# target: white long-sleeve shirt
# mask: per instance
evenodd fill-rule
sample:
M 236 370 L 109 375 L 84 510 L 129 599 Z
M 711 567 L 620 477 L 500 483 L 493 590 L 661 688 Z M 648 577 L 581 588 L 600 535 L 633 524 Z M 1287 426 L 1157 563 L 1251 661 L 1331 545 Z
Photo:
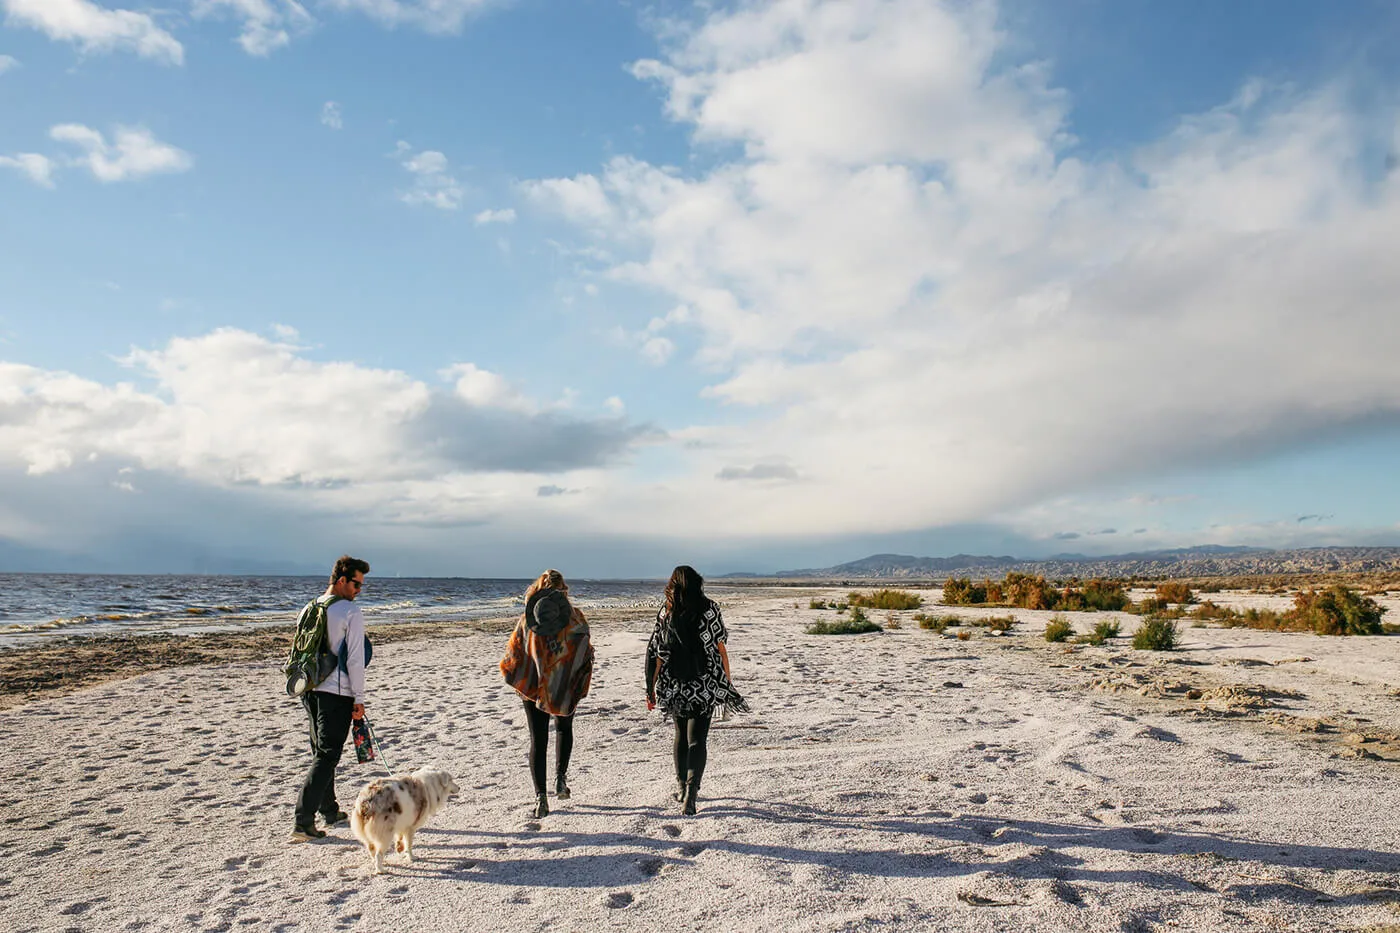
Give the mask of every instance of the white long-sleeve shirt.
M 348 633 L 347 671 L 343 673 L 339 667 L 328 678 L 314 689 L 321 692 L 353 697 L 356 703 L 364 703 L 364 622 L 362 613 L 352 601 L 342 599 L 332 604 L 327 611 L 327 644 L 332 654 L 339 655 L 341 645 L 346 642 Z

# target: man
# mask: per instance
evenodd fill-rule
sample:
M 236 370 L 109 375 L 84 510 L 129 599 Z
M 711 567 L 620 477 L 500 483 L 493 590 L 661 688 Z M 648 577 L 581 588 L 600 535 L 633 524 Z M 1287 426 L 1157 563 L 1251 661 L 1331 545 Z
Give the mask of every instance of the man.
M 339 654 L 344 644 L 345 663 L 314 689 L 302 694 L 302 702 L 308 714 L 313 758 L 296 803 L 293 843 L 324 838 L 327 832 L 315 826 L 315 817 L 318 813 L 327 827 L 347 821 L 349 816 L 339 808 L 334 787 L 334 775 L 353 720 L 364 716 L 364 619 L 354 601 L 360 593 L 369 565 L 366 561 L 343 555 L 335 563 L 327 590 L 319 599 L 329 602 L 327 613 L 327 643 L 332 653 Z

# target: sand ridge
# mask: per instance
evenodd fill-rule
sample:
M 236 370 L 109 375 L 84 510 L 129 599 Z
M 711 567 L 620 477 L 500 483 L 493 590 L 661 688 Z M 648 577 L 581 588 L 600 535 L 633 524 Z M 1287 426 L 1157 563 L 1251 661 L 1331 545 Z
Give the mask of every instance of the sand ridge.
M 306 759 L 303 713 L 281 694 L 275 661 L 259 660 L 162 671 L 16 707 L 0 723 L 7 754 L 0 794 L 0 927 L 13 930 L 584 930 L 929 930 L 1377 929 L 1396 920 L 1400 897 L 1400 833 L 1387 818 L 1400 804 L 1393 763 L 1344 756 L 1343 743 L 1277 727 L 1262 714 L 1339 719 L 1384 731 L 1400 725 L 1390 685 L 1358 671 L 1398 670 L 1400 638 L 1332 639 L 1241 630 L 1183 629 L 1185 650 L 1161 657 L 1113 643 L 1103 648 L 1046 646 L 1033 613 L 1009 635 L 957 641 L 904 624 L 896 631 L 849 637 L 806 636 L 807 593 L 742 597 L 725 606 L 736 680 L 756 712 L 715 726 L 699 815 L 681 818 L 670 800 L 670 726 L 641 703 L 645 617 L 598 626 L 596 683 L 577 720 L 573 796 L 542 821 L 532 819 L 520 704 L 494 669 L 505 637 L 496 633 L 385 645 L 369 674 L 370 709 L 395 767 L 443 766 L 464 789 L 417 838 L 418 861 L 372 878 L 364 852 L 341 827 L 322 843 L 287 846 L 292 802 Z M 1095 689 L 1094 680 L 1129 672 L 1206 689 L 1249 683 L 1293 693 L 1242 716 L 1196 715 L 1222 698 Z M 378 772 L 347 755 L 338 778 L 343 805 Z

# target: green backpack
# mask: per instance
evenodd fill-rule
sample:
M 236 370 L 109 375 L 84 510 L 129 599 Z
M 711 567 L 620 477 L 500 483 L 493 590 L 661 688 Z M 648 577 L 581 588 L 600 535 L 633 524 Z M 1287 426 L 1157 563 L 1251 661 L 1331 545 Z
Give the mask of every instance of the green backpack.
M 328 607 L 343 598 L 338 595 L 324 601 L 319 597 L 308 602 L 301 611 L 298 618 L 292 646 L 283 670 L 287 676 L 286 687 L 287 695 L 295 697 L 300 696 L 320 684 L 341 666 L 340 658 L 329 650 L 327 643 Z

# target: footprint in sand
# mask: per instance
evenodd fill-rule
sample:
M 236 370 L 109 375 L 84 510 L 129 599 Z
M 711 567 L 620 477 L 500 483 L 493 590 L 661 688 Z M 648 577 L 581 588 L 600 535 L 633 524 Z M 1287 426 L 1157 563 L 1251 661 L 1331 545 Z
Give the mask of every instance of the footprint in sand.
M 628 907 L 634 902 L 634 897 L 632 893 L 627 891 L 608 893 L 602 900 L 603 906 L 613 909 L 620 909 Z
M 703 852 L 709 847 L 705 844 L 694 843 L 681 846 L 679 852 L 686 857 L 693 857 L 697 856 Z
M 681 836 L 682 829 L 674 825 L 668 824 L 662 827 L 663 831 L 664 832 L 673 838 Z
M 645 877 L 654 877 L 662 872 L 665 866 L 665 862 L 661 859 L 653 858 L 645 858 L 637 861 L 638 868 Z

